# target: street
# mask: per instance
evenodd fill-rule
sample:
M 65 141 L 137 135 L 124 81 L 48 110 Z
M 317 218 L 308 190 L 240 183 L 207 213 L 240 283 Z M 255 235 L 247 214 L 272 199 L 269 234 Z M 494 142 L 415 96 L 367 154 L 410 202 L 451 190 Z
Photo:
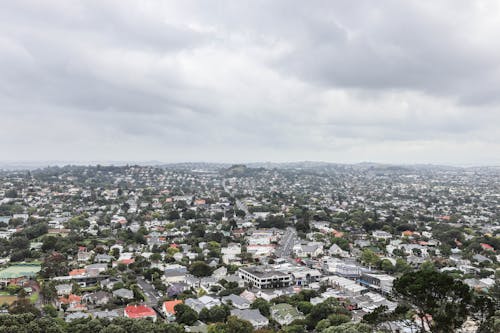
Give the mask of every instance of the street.
M 278 257 L 288 257 L 291 255 L 295 242 L 297 235 L 295 229 L 294 229 L 290 227 L 288 228 L 287 228 L 285 233 L 281 239 L 279 245 L 276 249 L 275 254 Z

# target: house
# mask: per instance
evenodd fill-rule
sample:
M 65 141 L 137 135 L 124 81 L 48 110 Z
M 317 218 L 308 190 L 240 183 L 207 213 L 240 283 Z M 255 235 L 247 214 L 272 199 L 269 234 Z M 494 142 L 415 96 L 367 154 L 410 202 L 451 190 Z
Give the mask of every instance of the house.
M 80 262 L 84 262 L 89 261 L 94 252 L 92 251 L 87 251 L 87 248 L 85 247 L 79 247 L 79 249 L 77 255 L 77 260 Z
M 392 239 L 392 235 L 389 233 L 385 231 L 379 230 L 375 230 L 377 231 L 373 231 L 372 234 L 373 237 L 378 240 L 387 240 Z
M 285 303 L 281 303 L 272 306 L 270 310 L 272 319 L 278 322 L 281 326 L 288 325 L 294 321 L 300 319 L 304 319 L 304 317 L 296 308 L 289 304 Z
M 70 271 L 69 271 L 68 275 L 73 277 L 80 276 L 86 276 L 86 269 L 74 269 Z
M 221 267 L 213 271 L 212 276 L 216 278 L 221 279 L 225 277 L 226 277 L 227 273 L 227 268 L 223 267 Z
M 60 297 L 56 302 L 57 307 L 61 310 L 65 306 L 67 306 L 67 311 L 76 311 L 81 303 L 82 297 L 74 294 L 68 294 L 70 295 Z
M 168 318 L 173 318 L 175 315 L 175 306 L 179 304 L 181 304 L 184 302 L 181 300 L 171 300 L 173 301 L 169 301 L 163 302 L 162 306 L 162 310 L 163 312 L 167 317 Z
M 77 312 L 69 313 L 66 315 L 65 320 L 67 322 L 71 322 L 78 319 L 82 319 L 89 318 L 90 314 L 84 312 L 78 311 Z
M 231 315 L 243 320 L 249 321 L 256 330 L 259 329 L 263 328 L 269 325 L 269 320 L 260 313 L 259 310 L 255 309 L 234 309 L 232 310 L 231 311 Z
M 248 300 L 242 297 L 237 295 L 232 294 L 227 296 L 222 297 L 222 303 L 231 305 L 238 309 L 242 310 L 245 309 L 249 309 L 251 304 Z
M 492 260 L 483 255 L 479 254 L 475 254 L 472 258 L 474 260 L 478 262 L 479 263 L 488 262 L 492 262 Z
M 100 281 L 100 286 L 107 289 L 112 290 L 115 284 L 119 283 L 123 283 L 124 282 L 120 279 L 112 277 Z
M 114 257 L 110 255 L 104 254 L 97 254 L 94 260 L 97 263 L 111 263 L 114 259 Z
M 238 284 L 238 287 L 244 287 L 244 281 L 241 277 L 236 274 L 232 274 L 234 275 L 229 275 L 223 278 L 228 282 L 233 282 Z
M 113 292 L 113 296 L 119 298 L 126 300 L 130 300 L 134 298 L 134 296 L 133 291 L 132 291 L 128 289 L 122 288 L 114 291 Z
M 97 263 L 95 264 L 87 265 L 85 268 L 86 274 L 89 276 L 96 276 L 103 272 L 105 272 L 108 268 L 107 264 L 105 263 Z
M 179 295 L 190 288 L 189 285 L 188 285 L 184 283 L 172 283 L 167 289 L 167 293 L 168 297 L 172 298 L 177 296 Z
M 323 254 L 323 244 L 318 242 L 311 242 L 307 244 L 298 244 L 293 247 L 293 251 L 297 257 L 305 258 L 308 257 L 316 257 L 322 254 Z
M 253 303 L 257 297 L 256 296 L 253 292 L 246 290 L 244 290 L 239 296 L 245 299 L 250 303 Z
M 345 257 L 349 257 L 349 253 L 346 251 L 340 248 L 337 244 L 333 244 L 329 249 L 328 251 L 329 255 L 334 256 Z
M 237 243 L 231 243 L 226 247 L 221 248 L 222 258 L 223 263 L 227 265 L 233 264 L 240 265 L 241 265 L 241 257 L 240 259 L 241 251 L 241 245 Z
M 120 312 L 117 311 L 119 310 L 107 310 L 107 309 L 103 311 L 95 311 L 91 313 L 93 318 L 97 318 L 106 319 L 113 320 L 111 319 L 117 318 L 121 316 Z
M 72 289 L 72 285 L 70 284 L 58 284 L 60 285 L 56 285 L 55 288 L 58 296 L 68 295 L 70 294 Z
M 184 328 L 185 332 L 192 333 L 207 333 L 208 331 L 208 325 L 198 320 L 191 326 L 185 326 Z
M 187 274 L 187 268 L 183 266 L 179 265 L 171 265 L 165 269 L 164 274 L 161 278 L 167 283 L 171 283 L 184 282 L 186 274 Z
M 124 316 L 128 318 L 137 319 L 144 319 L 151 318 L 155 323 L 157 319 L 157 315 L 155 311 L 151 307 L 144 305 L 128 305 L 124 310 Z
M 108 292 L 102 291 L 98 291 L 93 293 L 87 294 L 82 297 L 82 301 L 86 303 L 97 305 L 103 305 L 107 303 L 111 300 L 112 296 L 112 294 Z
M 480 243 L 481 248 L 485 251 L 495 252 L 495 251 L 494 247 L 486 243 Z
M 217 299 L 209 296 L 202 296 L 197 299 L 193 298 L 190 298 L 185 300 L 185 304 L 190 307 L 198 313 L 204 308 L 210 309 L 212 307 L 221 305 L 221 301 Z

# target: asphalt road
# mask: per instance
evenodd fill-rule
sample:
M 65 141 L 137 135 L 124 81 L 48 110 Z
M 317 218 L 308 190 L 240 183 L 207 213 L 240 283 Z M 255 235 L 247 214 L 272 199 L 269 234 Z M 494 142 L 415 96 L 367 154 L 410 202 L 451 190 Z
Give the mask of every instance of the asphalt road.
M 287 228 L 285 233 L 281 239 L 278 247 L 275 252 L 276 257 L 289 257 L 292 253 L 294 244 L 297 237 L 297 234 L 294 228 Z
M 159 297 L 158 293 L 149 282 L 145 281 L 143 277 L 139 276 L 137 278 L 137 283 L 143 292 L 147 299 L 145 303 L 151 306 L 156 306 L 159 299 Z

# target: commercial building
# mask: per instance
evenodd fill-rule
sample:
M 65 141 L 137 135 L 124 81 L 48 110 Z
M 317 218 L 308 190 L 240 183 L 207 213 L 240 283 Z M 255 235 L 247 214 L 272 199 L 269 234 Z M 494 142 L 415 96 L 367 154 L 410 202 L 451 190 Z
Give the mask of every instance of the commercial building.
M 239 275 L 246 283 L 251 284 L 255 287 L 261 289 L 276 288 L 289 287 L 292 283 L 292 278 L 289 274 L 283 273 L 273 269 L 260 266 L 254 266 L 250 267 L 243 267 L 238 270 Z

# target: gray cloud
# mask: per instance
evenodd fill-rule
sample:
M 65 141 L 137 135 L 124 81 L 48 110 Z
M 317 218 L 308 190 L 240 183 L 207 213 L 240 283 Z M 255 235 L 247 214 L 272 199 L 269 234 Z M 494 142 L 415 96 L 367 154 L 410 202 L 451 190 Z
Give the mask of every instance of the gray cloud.
M 500 30 L 500 5 L 495 1 L 445 1 L 439 2 L 359 1 L 354 4 L 341 1 L 281 1 L 221 2 L 92 1 L 72 2 L 54 1 L 12 1 L 1 5 L 0 16 L 0 152 L 3 160 L 160 160 L 167 161 L 200 160 L 218 161 L 295 160 L 413 162 L 499 164 L 500 138 L 497 127 L 500 122 L 500 44 L 496 43 L 496 32 Z

